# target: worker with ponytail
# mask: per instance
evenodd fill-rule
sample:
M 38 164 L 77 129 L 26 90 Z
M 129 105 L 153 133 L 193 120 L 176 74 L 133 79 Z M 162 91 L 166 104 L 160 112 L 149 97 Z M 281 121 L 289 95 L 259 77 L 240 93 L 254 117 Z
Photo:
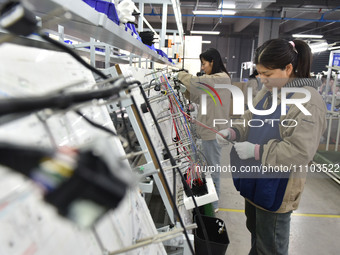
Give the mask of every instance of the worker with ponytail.
M 244 113 L 244 123 L 252 123 L 252 125 L 237 124 L 227 129 L 220 131 L 227 138 L 236 141 L 230 153 L 231 165 L 237 169 L 233 175 L 233 179 L 235 187 L 245 199 L 245 213 L 247 218 L 246 225 L 251 234 L 251 240 L 252 246 L 249 254 L 280 255 L 288 254 L 290 219 L 292 211 L 297 209 L 302 193 L 309 164 L 312 160 L 320 142 L 320 138 L 326 127 L 326 106 L 317 90 L 319 81 L 310 78 L 310 72 L 312 56 L 309 46 L 304 42 L 299 40 L 289 41 L 281 39 L 273 39 L 266 42 L 256 50 L 254 60 L 259 77 L 264 85 L 262 89 L 253 100 L 253 107 L 258 110 L 272 109 L 272 113 L 265 115 L 260 115 L 253 113 L 249 110 Z M 298 100 L 303 98 L 310 94 L 310 100 L 301 105 L 311 114 L 307 116 L 296 104 L 286 104 L 286 115 L 281 113 L 281 88 L 293 88 L 297 88 L 291 93 L 285 94 L 286 98 Z M 219 144 L 226 144 L 227 140 L 218 135 L 216 138 Z M 277 96 L 277 105 L 273 104 L 273 95 Z M 243 169 L 253 169 L 254 172 L 244 173 Z

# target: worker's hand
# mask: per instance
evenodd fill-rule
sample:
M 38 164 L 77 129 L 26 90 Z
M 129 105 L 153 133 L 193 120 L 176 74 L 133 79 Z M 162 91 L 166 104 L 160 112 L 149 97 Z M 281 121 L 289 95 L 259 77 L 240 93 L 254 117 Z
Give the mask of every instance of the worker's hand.
M 234 144 L 234 147 L 239 157 L 243 160 L 256 157 L 255 156 L 255 144 L 248 142 L 239 142 Z
M 187 89 L 186 86 L 181 83 L 179 83 L 180 89 L 178 90 L 182 93 L 185 93 Z
M 228 145 L 230 141 L 226 140 L 231 138 L 231 133 L 229 129 L 224 129 L 218 132 L 221 134 L 217 134 L 216 132 L 216 139 L 218 144 L 222 146 L 224 145 Z M 223 135 L 224 137 L 220 136 Z

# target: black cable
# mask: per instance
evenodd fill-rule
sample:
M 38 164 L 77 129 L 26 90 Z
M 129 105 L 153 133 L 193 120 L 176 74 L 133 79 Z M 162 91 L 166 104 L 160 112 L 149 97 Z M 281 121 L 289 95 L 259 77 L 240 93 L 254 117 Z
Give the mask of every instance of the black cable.
M 117 134 L 113 131 L 111 129 L 107 128 L 104 126 L 100 125 L 100 124 L 93 121 L 88 118 L 79 110 L 75 110 L 74 112 L 80 116 L 84 118 L 84 120 L 88 122 L 90 124 L 96 128 L 100 129 L 101 130 L 110 134 L 110 135 L 117 136 Z
M 81 103 L 95 99 L 108 98 L 112 97 L 114 95 L 118 95 L 121 90 L 125 88 L 129 85 L 124 78 L 119 78 L 115 80 L 116 86 L 107 89 L 95 90 L 88 92 L 76 92 L 65 94 L 61 93 L 54 95 L 40 96 L 25 98 L 5 98 L 0 101 L 0 116 L 13 113 L 20 113 L 36 111 L 41 110 L 45 108 L 60 109 L 65 109 L 77 103 Z
M 183 227 L 183 232 L 188 243 L 189 248 L 192 254 L 193 255 L 195 254 L 186 229 L 182 218 L 180 214 L 176 205 L 176 202 L 174 198 L 171 193 L 170 187 L 167 181 L 164 170 L 159 159 L 157 155 L 156 150 L 153 144 L 150 136 L 143 120 L 133 96 L 131 96 L 131 99 L 133 103 L 136 108 L 136 112 L 138 117 L 140 120 L 142 126 L 145 131 L 146 136 L 149 141 L 150 141 L 150 145 L 153 152 L 155 153 L 156 157 L 155 157 L 160 170 L 160 172 L 164 180 L 165 187 L 170 196 L 169 196 L 173 205 L 175 213 L 179 219 L 182 229 Z M 144 98 L 145 102 L 146 101 L 148 100 Z M 149 107 L 151 106 L 148 103 Z
M 176 201 L 176 170 L 174 169 L 172 169 L 173 181 L 173 200 Z M 174 215 L 174 222 L 176 222 L 176 215 Z
M 109 78 L 99 70 L 85 62 L 81 57 L 68 47 L 61 43 L 57 41 L 52 39 L 46 35 L 40 32 L 40 36 L 45 40 L 53 44 L 57 47 L 63 50 L 68 53 L 84 66 L 98 75 L 104 79 Z M 177 215 L 179 219 L 190 250 L 193 255 L 195 254 L 183 221 L 179 213 L 178 209 L 176 205 L 176 201 L 172 201 Z M 170 188 L 166 180 L 165 174 L 159 161 L 158 157 L 156 157 L 159 166 L 166 185 L 167 190 L 171 194 Z M 149 140 L 151 141 L 147 131 L 144 124 L 139 112 L 137 105 L 133 97 L 131 98 L 135 106 L 143 127 L 145 130 Z M 191 191 L 192 197 L 199 216 L 200 221 L 201 219 L 201 223 L 204 228 L 203 232 L 207 241 L 208 239 L 206 236 L 206 231 L 200 214 L 199 213 L 197 205 L 192 193 Z M 151 108 L 140 82 L 138 84 L 142 92 L 145 102 L 151 110 Z M 167 151 L 170 156 L 170 161 L 173 163 L 174 160 L 170 153 L 169 149 L 165 143 Z M 211 253 L 209 243 L 208 248 L 209 255 L 213 255 Z M 153 147 L 152 142 L 150 143 L 152 148 L 155 153 L 155 148 Z M 155 121 L 156 125 L 159 128 L 157 121 Z M 183 175 L 180 173 L 182 179 L 184 179 Z M 152 111 L 153 118 L 155 116 Z M 165 142 L 164 137 L 161 137 Z M 180 172 L 179 168 L 176 169 Z M 175 199 L 171 196 L 172 200 Z M 191 192 L 190 188 L 189 189 Z
M 47 35 L 43 33 L 39 33 L 39 34 L 43 39 L 59 48 L 68 53 L 84 66 L 88 69 L 100 76 L 101 78 L 106 79 L 109 77 L 106 75 L 98 69 L 94 67 L 89 64 L 76 53 L 70 48 L 62 43 L 51 38 Z
M 212 255 L 208 236 L 201 214 L 199 211 L 198 206 L 194 197 L 194 195 L 192 191 L 186 182 L 186 181 L 182 173 L 178 167 L 174 168 L 176 169 L 180 176 L 182 180 L 183 184 L 188 191 L 190 196 L 193 200 L 194 206 L 195 206 L 195 210 L 201 224 L 204 237 L 206 241 L 208 253 L 210 255 Z M 164 137 L 162 133 L 159 125 L 152 109 L 151 106 L 148 101 L 145 93 L 142 87 L 140 86 L 141 93 L 144 99 L 155 124 L 155 125 L 160 136 L 164 147 L 169 155 L 170 158 L 170 162 L 173 167 L 177 164 L 172 156 Z M 174 204 L 175 206 L 173 207 L 177 208 L 176 203 Z
M 121 117 L 123 122 L 123 126 L 126 132 L 126 137 L 128 142 L 129 148 L 130 146 L 131 151 L 133 151 L 134 147 L 133 147 L 129 133 L 129 132 L 125 119 L 124 115 L 124 111 L 122 107 L 122 106 L 121 102 L 120 105 Z
M 203 234 L 206 241 L 208 253 L 210 255 L 212 255 L 211 249 L 207 232 L 205 226 L 203 222 L 202 216 L 199 211 L 194 195 L 192 191 L 186 182 L 184 177 L 179 168 L 177 167 L 175 168 L 179 174 L 186 189 L 188 189 L 189 194 L 193 201 L 195 208 L 195 210 L 199 220 L 202 227 Z M 172 156 L 164 137 L 159 125 L 157 121 L 157 119 L 153 111 L 145 93 L 140 83 L 138 83 L 142 95 L 151 115 L 157 130 L 159 134 L 163 144 L 170 158 L 170 162 L 173 167 L 176 166 L 176 162 Z M 182 221 L 181 217 L 179 216 L 180 222 L 183 228 L 184 229 L 185 229 L 184 224 Z M 174 204 L 175 209 L 176 207 L 176 211 L 179 215 L 179 213 L 178 209 L 175 202 Z M 189 244 L 189 246 L 193 253 L 193 251 L 189 239 L 187 239 Z M 166 180 L 165 183 L 168 185 Z M 163 173 L 164 174 L 164 178 L 165 178 L 165 174 Z M 169 187 L 168 188 L 170 191 Z
M 151 80 L 149 84 L 148 98 L 150 95 L 150 93 L 151 89 L 150 89 L 152 85 L 152 82 L 155 81 L 156 78 L 155 78 Z

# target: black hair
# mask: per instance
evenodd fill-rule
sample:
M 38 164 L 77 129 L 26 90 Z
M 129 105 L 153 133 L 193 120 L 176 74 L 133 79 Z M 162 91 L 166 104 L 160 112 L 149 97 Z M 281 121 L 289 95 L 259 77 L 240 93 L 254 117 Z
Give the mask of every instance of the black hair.
M 229 74 L 224 65 L 220 54 L 217 50 L 213 48 L 210 48 L 205 51 L 206 52 L 201 53 L 199 57 L 201 61 L 204 60 L 210 62 L 210 63 L 213 62 L 213 65 L 211 74 L 213 74 L 223 72 L 227 73 L 229 76 Z
M 258 74 L 257 70 L 255 68 L 254 72 L 248 77 L 251 78 L 256 79 L 256 77 Z
M 256 49 L 254 63 L 256 64 L 260 64 L 269 69 L 279 69 L 284 70 L 288 64 L 292 64 L 294 76 L 300 78 L 310 78 L 310 72 L 312 60 L 312 55 L 311 50 L 307 43 L 303 41 L 299 40 L 289 41 L 282 39 L 272 39 L 267 41 L 262 45 Z

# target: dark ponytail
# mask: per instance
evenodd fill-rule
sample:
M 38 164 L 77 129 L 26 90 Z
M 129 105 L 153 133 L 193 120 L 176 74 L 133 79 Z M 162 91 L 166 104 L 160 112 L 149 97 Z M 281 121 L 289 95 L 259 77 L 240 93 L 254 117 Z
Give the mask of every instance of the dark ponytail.
M 301 78 L 310 78 L 310 73 L 312 61 L 312 53 L 310 48 L 306 42 L 299 40 L 294 40 L 295 47 L 298 53 L 298 56 L 297 65 L 295 69 L 294 68 L 296 77 Z
M 289 63 L 293 65 L 294 76 L 298 78 L 310 78 L 310 72 L 312 59 L 312 55 L 310 47 L 303 41 L 299 40 L 289 41 L 282 39 L 272 39 L 267 41 L 262 45 L 256 49 L 255 54 L 254 64 L 260 64 L 269 69 L 279 69 L 284 70 Z

